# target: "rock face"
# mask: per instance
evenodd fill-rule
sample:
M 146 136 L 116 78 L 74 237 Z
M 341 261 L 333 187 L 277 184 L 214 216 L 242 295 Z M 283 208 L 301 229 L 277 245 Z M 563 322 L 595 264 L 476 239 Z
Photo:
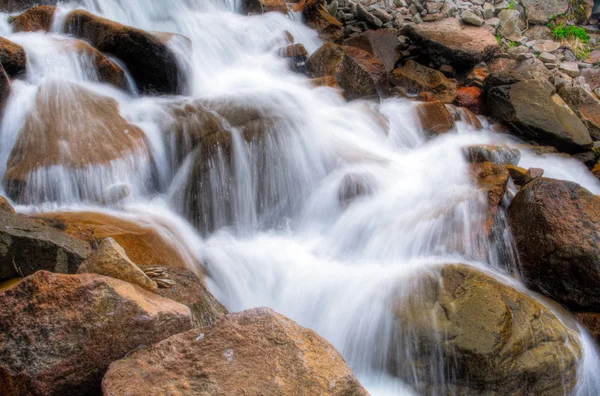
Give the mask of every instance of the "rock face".
M 56 8 L 55 6 L 40 6 L 31 8 L 22 14 L 17 16 L 12 21 L 13 31 L 16 32 L 50 31 L 53 21 Z
M 313 77 L 335 76 L 339 86 L 343 89 L 344 97 L 348 100 L 363 98 L 381 97 L 386 95 L 388 90 L 387 74 L 384 65 L 372 55 L 367 52 L 357 48 L 337 45 L 332 43 L 327 43 L 311 55 L 307 63 L 307 69 Z
M 2 37 L 0 37 L 0 63 L 8 75 L 13 77 L 25 73 L 27 60 L 25 52 L 21 46 Z
M 190 309 L 192 316 L 194 327 L 199 328 L 205 327 L 210 325 L 228 313 L 227 309 L 210 293 L 200 278 L 188 269 L 178 268 L 169 268 L 150 266 L 139 266 L 143 271 L 159 282 L 162 279 L 167 279 L 170 283 L 169 287 L 161 287 L 155 292 L 163 297 L 170 299 L 185 305 Z M 156 277 L 152 276 L 158 272 L 160 275 Z
M 369 30 L 349 38 L 344 41 L 344 45 L 349 46 L 356 47 L 368 52 L 382 62 L 385 68 L 388 73 L 395 68 L 396 63 L 400 60 L 400 52 L 399 50 L 400 44 L 397 38 L 397 29 L 387 29 Z
M 438 71 L 422 65 L 410 59 L 403 67 L 393 70 L 390 77 L 391 84 L 396 87 L 401 87 L 405 89 L 409 95 L 416 95 L 426 92 L 431 93 L 434 100 L 438 100 L 444 103 L 452 103 L 457 95 L 456 81 L 448 78 Z
M 181 94 L 183 87 L 184 71 L 180 69 L 175 55 L 168 47 L 167 42 L 170 37 L 169 35 L 154 35 L 142 30 L 123 25 L 94 15 L 84 10 L 77 10 L 70 13 L 65 19 L 65 30 L 77 37 L 87 40 L 100 51 L 113 54 L 122 60 L 127 66 L 141 91 L 149 93 Z
M 426 54 L 435 62 L 439 64 L 449 64 L 459 68 L 468 68 L 491 57 L 498 48 L 498 44 L 493 34 L 488 30 L 482 27 L 462 25 L 457 18 L 448 18 L 441 21 L 407 26 L 404 33 L 412 40 L 414 44 L 427 49 Z
M 337 351 L 329 343 L 314 332 L 266 308 L 258 308 L 227 316 L 209 327 L 174 336 L 151 347 L 133 354 L 126 359 L 112 363 L 102 383 L 104 396 L 135 395 L 156 395 L 170 393 L 173 389 L 182 394 L 215 395 L 257 394 L 272 395 L 330 395 L 349 396 L 368 395 Z
M 80 264 L 89 254 L 87 244 L 69 236 L 58 230 L 42 225 L 31 219 L 1 210 L 0 215 L 0 282 L 12 278 L 28 276 L 39 270 L 45 270 L 62 273 L 75 273 Z
M 600 101 L 590 92 L 581 86 L 564 86 L 558 89 L 559 94 L 576 114 L 580 117 L 589 131 L 591 136 L 595 140 L 600 140 Z
M 91 274 L 79 275 L 61 275 L 40 271 L 0 294 L 0 303 L 3 308 L 0 313 L 0 388 L 11 394 L 54 395 L 100 395 L 100 384 L 106 369 L 112 361 L 122 358 L 129 352 L 143 345 L 149 345 L 191 328 L 191 316 L 187 307 L 116 279 Z
M 158 288 L 157 284 L 152 280 L 134 263 L 127 256 L 123 248 L 116 243 L 113 238 L 107 238 L 101 242 L 97 250 L 93 251 L 79 267 L 77 273 L 82 274 L 89 273 L 107 276 L 127 282 L 141 287 L 152 292 L 156 292 Z
M 517 71 L 510 71 L 491 75 L 486 81 L 487 105 L 491 116 L 514 127 L 518 133 L 543 145 L 551 145 L 563 151 L 570 152 L 584 151 L 591 147 L 592 141 L 589 132 L 583 123 L 577 116 L 555 92 L 554 87 L 546 79 L 536 78 L 529 73 L 524 73 Z
M 522 188 L 513 200 L 508 210 L 508 215 L 512 231 L 517 244 L 522 266 L 521 272 L 528 285 L 560 302 L 572 307 L 600 309 L 600 198 L 575 183 L 544 178 L 539 178 Z
M 545 25 L 553 18 L 559 15 L 565 14 L 569 8 L 569 0 L 521 0 L 521 4 L 525 8 L 528 21 L 532 24 L 541 25 Z
M 431 136 L 436 136 L 448 132 L 455 127 L 454 118 L 443 103 L 439 101 L 421 103 L 415 108 L 422 128 L 426 135 Z
M 425 382 L 416 385 L 425 394 L 454 394 L 457 389 L 462 390 L 457 394 L 569 394 L 576 383 L 577 365 L 581 355 L 581 348 L 577 334 L 566 327 L 553 313 L 532 298 L 471 267 L 464 265 L 448 265 L 421 275 L 413 290 L 403 292 L 405 296 L 397 301 L 395 311 L 401 333 L 412 335 L 404 344 L 400 338 L 398 342 L 399 357 L 410 353 L 411 358 L 394 361 L 393 372 L 417 376 Z M 440 368 L 445 374 L 445 378 L 439 378 Z
M 139 128 L 129 123 L 120 115 L 118 103 L 112 98 L 101 96 L 78 85 L 56 81 L 43 84 L 38 90 L 34 109 L 27 118 L 9 158 L 4 183 L 10 197 L 17 201 L 27 202 L 30 198 L 25 189 L 29 174 L 41 168 L 59 165 L 74 169 L 87 167 L 91 165 L 102 165 L 134 154 L 142 156 L 148 153 L 144 132 Z

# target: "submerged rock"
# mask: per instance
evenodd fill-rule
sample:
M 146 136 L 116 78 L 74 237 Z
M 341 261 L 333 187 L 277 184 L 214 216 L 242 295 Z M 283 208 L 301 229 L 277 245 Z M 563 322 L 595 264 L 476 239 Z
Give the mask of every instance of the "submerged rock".
M 477 163 L 490 162 L 497 165 L 508 165 L 506 164 L 516 165 L 520 162 L 521 154 L 519 150 L 515 148 L 507 146 L 481 145 L 471 145 L 463 148 L 464 155 L 470 163 Z
M 458 394 L 569 394 L 576 384 L 578 364 L 582 354 L 578 335 L 567 327 L 547 308 L 529 296 L 472 267 L 458 264 L 450 265 L 424 273 L 412 289 L 400 291 L 395 301 L 395 313 L 397 320 L 396 348 L 391 353 L 392 371 L 398 375 L 419 380 L 414 386 L 425 395 L 452 394 L 459 390 Z
M 426 135 L 431 136 L 435 136 L 446 133 L 455 128 L 454 118 L 443 103 L 439 101 L 432 101 L 434 102 L 420 103 L 416 108 L 416 112 L 422 128 Z
M 102 377 L 111 362 L 140 347 L 149 345 L 191 328 L 191 315 L 187 307 L 122 281 L 92 274 L 76 275 L 61 275 L 40 271 L 0 294 L 0 304 L 3 308 L 0 312 L 0 388 L 11 394 L 60 395 L 90 395 L 99 394 Z
M 184 394 L 235 395 L 239 394 L 360 396 L 368 394 L 334 347 L 313 331 L 298 325 L 289 319 L 266 308 L 260 308 L 229 315 L 209 327 L 190 331 L 174 336 L 146 349 L 134 353 L 126 359 L 112 363 L 102 382 L 103 394 L 112 396 L 162 394 L 168 393 L 175 389 Z
M 577 184 L 572 182 L 543 178 L 538 178 L 521 189 L 512 202 L 508 210 L 508 216 L 514 238 L 518 248 L 523 278 L 530 287 L 568 306 L 586 309 L 600 309 L 600 198 Z
M 0 63 L 4 69 L 4 70 L 9 76 L 14 77 L 26 73 L 27 58 L 24 49 L 19 45 L 0 36 Z
M 482 162 L 476 163 L 470 165 L 470 175 L 476 184 L 486 195 L 488 203 L 487 207 L 486 224 L 486 230 L 490 236 L 497 216 L 499 208 L 502 202 L 510 175 L 508 171 L 505 167 L 489 162 Z

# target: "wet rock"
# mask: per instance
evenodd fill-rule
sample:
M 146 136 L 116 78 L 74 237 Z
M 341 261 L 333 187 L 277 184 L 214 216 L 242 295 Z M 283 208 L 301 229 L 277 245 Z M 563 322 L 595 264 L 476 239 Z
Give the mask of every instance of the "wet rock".
M 521 263 L 521 273 L 529 286 L 568 306 L 586 309 L 598 309 L 600 305 L 600 268 L 598 264 L 600 259 L 600 197 L 594 195 L 576 183 L 544 178 L 538 178 L 520 190 L 513 200 L 508 210 L 508 215 L 513 235 L 517 244 Z
M 472 111 L 467 108 L 463 107 L 459 107 L 452 105 L 446 105 L 446 107 L 451 113 L 456 121 L 460 121 L 464 123 L 473 129 L 477 131 L 483 129 L 482 123 L 476 115 Z
M 481 145 L 471 145 L 463 148 L 463 151 L 468 162 L 473 163 L 477 163 L 490 162 L 497 165 L 507 165 L 509 164 L 516 165 L 520 162 L 521 155 L 518 149 L 507 146 Z
M 0 294 L 0 304 L 3 308 L 0 313 L 0 388 L 10 394 L 55 395 L 92 395 L 100 393 L 101 380 L 110 363 L 141 347 L 149 345 L 191 328 L 191 316 L 188 307 L 116 279 L 92 274 L 78 275 L 63 275 L 40 271 Z
M 266 308 L 258 308 L 227 316 L 209 327 L 190 331 L 171 337 L 149 348 L 136 352 L 126 359 L 112 363 L 102 383 L 103 394 L 108 395 L 145 395 L 153 393 L 168 393 L 173 388 L 187 394 L 258 394 L 355 395 L 368 395 L 367 391 L 362 387 L 339 353 L 325 340 L 311 330 L 301 327 L 294 322 Z
M 75 273 L 80 265 L 89 254 L 88 245 L 56 229 L 41 224 L 24 216 L 14 214 L 9 210 L 3 209 L 0 213 L 0 281 L 18 277 L 24 277 L 32 274 L 40 270 L 44 270 L 61 273 Z
M 458 264 L 431 270 L 418 278 L 410 290 L 399 290 L 395 305 L 398 333 L 410 334 L 410 338 L 396 337 L 397 348 L 390 352 L 394 356 L 408 356 L 412 358 L 395 361 L 391 371 L 409 380 L 416 377 L 423 381 L 414 386 L 424 394 L 446 394 L 455 387 L 463 390 L 459 394 L 568 394 L 576 386 L 578 363 L 582 355 L 579 336 L 563 324 L 552 312 L 529 296 L 472 267 Z
M 27 189 L 28 177 L 32 172 L 48 167 L 59 165 L 73 169 L 82 169 L 90 166 L 107 164 L 112 161 L 133 155 L 148 156 L 148 149 L 144 133 L 141 129 L 129 123 L 120 115 L 118 103 L 112 98 L 103 96 L 75 84 L 56 81 L 43 84 L 37 91 L 34 108 L 28 116 L 8 160 L 7 171 L 3 181 L 9 196 L 16 201 L 27 202 L 31 200 Z
M 596 141 L 600 139 L 600 102 L 597 97 L 583 87 L 581 86 L 568 86 L 566 85 L 558 89 L 559 94 L 569 106 L 580 118 L 588 129 L 592 138 Z
M 451 130 L 455 128 L 454 118 L 443 103 L 439 101 L 432 101 L 434 102 L 420 103 L 416 108 L 416 112 L 422 128 L 426 135 L 431 136 L 435 136 L 449 132 Z
M 0 117 L 2 117 L 6 104 L 10 96 L 11 90 L 11 85 L 9 77 L 2 66 L 0 64 Z
M 328 13 L 326 9 L 321 4 L 317 7 L 309 7 L 303 11 L 304 20 L 307 26 L 318 32 L 319 38 L 326 42 L 340 42 L 344 36 L 343 25 L 338 19 Z
M 400 59 L 400 43 L 397 38 L 398 34 L 396 29 L 387 29 L 369 30 L 344 40 L 344 45 L 349 46 L 356 47 L 366 51 L 377 58 L 384 65 L 387 73 L 394 69 L 396 64 Z
M 278 50 L 278 55 L 283 58 L 287 60 L 291 70 L 298 73 L 306 73 L 306 63 L 308 59 L 308 53 L 303 44 L 291 44 Z
M 171 287 L 166 288 L 162 287 L 155 292 L 163 297 L 167 298 L 185 305 L 190 309 L 192 316 L 192 320 L 195 328 L 201 328 L 210 325 L 227 314 L 227 310 L 210 292 L 201 279 L 189 269 L 179 268 L 173 268 L 150 266 L 139 266 L 151 279 L 158 283 L 162 281 L 167 280 L 172 283 Z
M 2 37 L 0 37 L 0 63 L 4 69 L 8 76 L 14 77 L 25 73 L 26 69 L 27 60 L 25 51 L 21 46 Z
M 10 214 L 15 214 L 16 212 L 14 208 L 10 202 L 5 197 L 1 196 L 0 197 L 0 211 L 3 211 Z
M 347 100 L 366 98 L 381 97 L 387 95 L 388 89 L 387 73 L 383 64 L 372 55 L 367 52 L 355 47 L 339 46 L 328 42 L 315 52 L 308 60 L 307 68 L 313 77 L 335 76 L 339 85 L 344 91 L 344 95 Z
M 346 207 L 359 198 L 373 194 L 373 182 L 368 174 L 354 173 L 349 173 L 344 176 L 338 191 L 338 199 L 342 207 Z
M 537 76 L 535 71 L 510 71 L 491 75 L 486 82 L 486 103 L 491 116 L 512 126 L 520 134 L 541 144 L 551 145 L 562 151 L 569 152 L 584 151 L 591 146 L 592 142 L 589 132 L 583 123 L 555 91 L 554 87 L 545 79 Z
M 81 264 L 77 271 L 78 275 L 88 273 L 107 276 L 127 282 L 141 287 L 152 292 L 156 292 L 158 288 L 156 283 L 152 280 L 134 263 L 129 258 L 121 246 L 111 238 L 107 238 L 102 241 L 97 250 L 93 251 Z
M 279 12 L 287 14 L 288 10 L 287 6 L 285 2 L 281 0 L 243 0 L 242 3 L 242 12 L 249 14 L 261 14 L 269 12 Z
M 509 178 L 509 173 L 506 167 L 489 162 L 473 163 L 470 168 L 470 175 L 476 184 L 487 196 L 488 205 L 486 219 L 486 230 L 490 236 L 498 213 L 498 209 L 502 202 L 506 189 Z
M 481 88 L 476 87 L 462 87 L 457 89 L 457 93 L 454 102 L 456 105 L 467 108 L 472 111 L 476 114 L 485 114 L 485 104 L 483 96 L 483 92 Z
M 0 12 L 7 12 L 11 13 L 25 10 L 31 8 L 35 6 L 44 5 L 56 5 L 60 0 L 2 0 L 0 3 Z
M 62 40 L 57 42 L 61 44 L 62 48 L 61 49 L 66 52 L 74 52 L 80 55 L 79 56 L 89 58 L 96 69 L 99 81 L 107 83 L 121 89 L 126 89 L 127 85 L 124 71 L 116 63 L 112 61 L 99 51 L 82 40 Z
M 171 36 L 167 35 L 151 34 L 142 30 L 120 24 L 94 15 L 84 10 L 75 10 L 66 17 L 64 26 L 67 33 L 89 41 L 94 47 L 103 52 L 113 54 L 122 60 L 128 67 L 140 91 L 150 93 L 181 94 L 184 87 L 185 71 L 181 69 L 176 57 L 167 44 Z
M 475 87 L 482 88 L 484 87 L 484 83 L 488 76 L 489 76 L 490 72 L 486 64 L 482 62 L 474 67 L 465 79 L 464 83 L 466 87 Z
M 546 25 L 551 19 L 556 17 L 556 16 L 565 14 L 569 8 L 569 0 L 521 0 L 521 5 L 525 8 L 528 21 L 532 24 L 537 25 Z
M 42 31 L 47 32 L 51 30 L 52 25 L 56 8 L 55 6 L 37 6 L 30 9 L 14 18 L 11 23 L 13 27 L 13 32 L 29 32 Z
M 579 321 L 591 334 L 594 339 L 600 344 L 600 314 L 592 312 L 587 312 L 585 313 L 577 313 L 576 316 Z
M 89 246 L 96 247 L 103 239 L 112 238 L 122 247 L 129 258 L 138 265 L 159 265 L 171 268 L 186 268 L 193 263 L 186 256 L 186 252 L 178 246 L 173 235 L 151 223 L 136 221 L 125 216 L 118 217 L 98 212 L 51 212 L 35 218 L 42 223 L 60 229 Z
M 456 96 L 456 81 L 446 77 L 440 72 L 422 65 L 410 59 L 404 66 L 393 70 L 390 76 L 390 82 L 392 86 L 405 88 L 410 95 L 417 95 L 423 92 L 427 92 L 431 93 L 434 100 L 438 100 L 444 103 L 452 103 Z
M 425 23 L 406 27 L 404 34 L 410 38 L 414 44 L 423 48 L 427 48 L 427 56 L 439 64 L 450 64 L 457 68 L 469 68 L 482 61 L 489 59 L 499 47 L 494 35 L 485 28 L 463 25 L 455 18 L 448 18 L 434 23 Z

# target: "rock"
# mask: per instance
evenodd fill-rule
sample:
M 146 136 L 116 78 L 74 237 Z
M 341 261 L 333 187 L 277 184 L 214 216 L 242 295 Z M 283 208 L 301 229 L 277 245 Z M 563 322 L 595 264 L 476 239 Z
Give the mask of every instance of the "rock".
M 11 213 L 4 205 L 0 213 L 0 282 L 14 278 L 28 276 L 40 270 L 44 270 L 62 273 L 75 273 L 80 264 L 89 254 L 88 245 L 58 230 L 43 225 L 24 216 Z
M 578 77 L 580 74 L 580 70 L 577 62 L 562 62 L 559 66 L 559 70 L 564 73 L 573 78 Z
M 393 70 L 390 76 L 390 81 L 393 86 L 405 88 L 410 95 L 417 95 L 423 92 L 431 92 L 434 99 L 446 103 L 452 103 L 456 96 L 456 81 L 447 78 L 440 72 L 422 65 L 410 59 L 404 66 Z
M 278 50 L 278 55 L 283 58 L 287 60 L 291 70 L 298 73 L 302 73 L 302 74 L 306 72 L 306 63 L 308 59 L 308 53 L 303 44 L 296 43 L 298 44 L 291 44 Z
M 416 279 L 413 288 L 399 290 L 395 303 L 398 332 L 412 335 L 404 342 L 397 342 L 395 350 L 390 352 L 390 356 L 411 356 L 401 361 L 394 361 L 393 372 L 410 379 L 420 378 L 423 394 L 447 394 L 454 386 L 463 390 L 459 394 L 503 394 L 569 394 L 576 384 L 578 364 L 582 354 L 578 335 L 563 324 L 550 310 L 527 295 L 470 266 L 455 264 L 433 269 Z
M 0 197 L 0 211 L 3 211 L 10 214 L 15 214 L 16 212 L 13 206 L 12 205 L 5 197 L 1 196 Z
M 518 10 L 514 9 L 505 9 L 498 14 L 499 22 L 498 30 L 498 34 L 509 39 L 515 39 L 523 34 L 520 25 L 520 20 L 521 14 Z
M 14 32 L 28 32 L 43 31 L 47 32 L 51 30 L 52 25 L 56 8 L 55 6 L 38 6 L 29 9 L 25 12 L 15 17 L 11 22 Z
M 535 44 L 533 45 L 532 49 L 533 49 L 535 53 L 540 54 L 545 52 L 548 53 L 553 53 L 557 51 L 560 47 L 560 43 L 556 42 L 552 40 L 537 40 Z
M 151 266 L 139 266 L 151 279 L 157 282 L 167 279 L 174 283 L 171 288 L 160 288 L 155 292 L 163 297 L 167 298 L 185 305 L 190 309 L 192 316 L 192 320 L 195 328 L 200 328 L 208 326 L 224 316 L 228 313 L 227 309 L 209 292 L 206 286 L 200 278 L 190 270 L 182 268 L 171 268 Z
M 313 77 L 335 76 L 339 85 L 344 91 L 344 95 L 347 100 L 351 100 L 363 98 L 381 97 L 387 95 L 388 89 L 387 73 L 383 64 L 369 53 L 358 48 L 337 45 L 332 43 L 326 43 L 308 58 L 307 68 Z
M 588 63 L 592 64 L 596 64 L 600 63 L 600 49 L 596 49 L 596 50 L 591 51 L 585 61 Z
M 542 52 L 539 56 L 538 59 L 545 63 L 553 63 L 557 62 L 557 57 L 554 55 L 550 53 L 546 52 Z
M 261 14 L 269 12 L 280 12 L 286 14 L 288 13 L 288 9 L 286 3 L 281 0 L 242 0 L 242 12 L 248 14 Z
M 150 93 L 181 94 L 184 88 L 185 71 L 181 69 L 176 57 L 166 44 L 173 35 L 157 34 L 151 34 L 142 30 L 120 24 L 94 15 L 84 10 L 79 9 L 68 14 L 64 24 L 66 32 L 80 38 L 87 40 L 96 48 L 102 52 L 110 53 L 118 57 L 127 65 L 140 91 Z
M 191 328 L 191 316 L 188 307 L 116 279 L 92 274 L 78 275 L 63 275 L 40 271 L 0 294 L 0 304 L 3 308 L 0 313 L 0 387 L 10 394 L 55 395 L 89 395 L 98 393 L 103 375 L 111 362 L 140 347 L 149 345 Z
M 492 73 L 507 72 L 516 69 L 518 65 L 517 61 L 513 59 L 505 57 L 498 57 L 493 59 L 486 63 L 487 67 L 488 67 L 489 73 L 494 74 Z
M 127 85 L 124 71 L 116 63 L 112 61 L 99 51 L 82 40 L 73 40 L 64 40 L 56 41 L 62 46 L 61 50 L 68 52 L 76 52 L 79 56 L 88 58 L 96 68 L 99 81 L 107 83 L 121 89 L 126 89 Z
M 26 69 L 27 60 L 25 52 L 21 46 L 2 37 L 0 37 L 0 63 L 4 69 L 4 70 L 9 76 L 14 77 L 25 73 Z
M 56 5 L 60 0 L 0 0 L 0 12 L 4 12 L 11 13 L 21 11 L 40 5 Z
M 416 108 L 416 112 L 422 128 L 426 135 L 431 136 L 435 136 L 446 133 L 455 128 L 455 126 L 453 117 L 442 102 L 438 101 L 432 101 L 434 102 L 420 103 Z
M 125 216 L 118 217 L 99 212 L 49 212 L 37 217 L 38 222 L 57 228 L 85 243 L 86 245 L 97 246 L 98 242 L 111 237 L 122 247 L 129 258 L 138 265 L 159 265 L 171 268 L 187 268 L 196 264 L 187 257 L 187 253 L 177 242 L 176 237 L 166 229 L 150 222 L 137 222 Z
M 125 359 L 112 363 L 102 383 L 103 394 L 112 396 L 131 395 L 167 394 L 176 389 L 185 394 L 211 394 L 215 395 L 260 394 L 268 395 L 289 394 L 356 396 L 368 394 L 334 347 L 310 329 L 303 328 L 289 319 L 266 308 L 257 308 L 228 316 L 206 328 L 194 330 L 174 336 L 151 347 L 137 352 Z
M 364 22 L 368 25 L 373 28 L 381 28 L 383 25 L 383 21 L 371 13 L 359 3 L 357 3 L 357 9 L 356 13 L 357 19 Z
M 54 81 L 41 85 L 38 89 L 34 108 L 28 116 L 10 155 L 4 180 L 4 184 L 10 198 L 20 202 L 28 202 L 34 200 L 27 188 L 28 177 L 32 172 L 58 165 L 73 169 L 78 169 L 105 164 L 135 154 L 141 156 L 149 154 L 144 132 L 138 127 L 128 123 L 120 114 L 118 103 L 114 99 L 100 95 L 74 83 Z
M 586 309 L 598 309 L 600 305 L 600 266 L 600 247 L 598 243 L 600 232 L 600 197 L 594 195 L 576 183 L 544 178 L 538 178 L 520 190 L 513 200 L 508 210 L 508 215 L 512 231 L 518 248 L 523 278 L 529 286 L 568 306 Z
M 492 235 L 492 230 L 497 217 L 498 209 L 502 202 L 506 189 L 509 178 L 509 171 L 503 166 L 494 164 L 490 162 L 473 163 L 470 168 L 470 176 L 481 190 L 486 193 L 488 204 L 486 219 L 486 228 L 488 235 Z
M 520 162 L 521 154 L 518 149 L 507 146 L 481 145 L 471 145 L 463 148 L 463 152 L 468 162 L 473 164 L 478 163 L 490 162 L 497 165 L 516 165 Z
M 350 173 L 345 175 L 338 190 L 338 199 L 342 208 L 348 207 L 351 203 L 360 198 L 371 195 L 374 191 L 373 186 L 373 181 L 369 175 L 370 174 L 363 174 L 354 172 L 356 173 Z
M 127 282 L 141 287 L 155 293 L 158 289 L 157 283 L 152 280 L 134 263 L 129 258 L 121 246 L 111 238 L 107 238 L 102 241 L 97 250 L 93 251 L 80 266 L 77 271 L 78 274 L 82 274 L 89 273 L 107 276 Z
M 325 42 L 339 42 L 344 37 L 343 28 L 343 24 L 338 20 L 327 12 L 327 11 L 321 4 L 318 7 L 305 9 L 303 13 L 305 24 L 318 32 L 319 38 Z
M 462 21 L 470 25 L 477 26 L 479 27 L 484 25 L 485 22 L 484 19 L 479 16 L 473 12 L 469 10 L 466 10 L 461 13 L 461 17 Z
M 528 21 L 534 25 L 546 25 L 551 19 L 556 17 L 556 16 L 565 14 L 569 8 L 569 0 L 521 0 L 521 5 L 525 8 Z
M 485 2 L 483 6 L 483 15 L 484 19 L 488 20 L 493 18 L 494 16 L 495 11 L 494 6 L 490 3 Z
M 467 108 L 472 111 L 476 114 L 485 114 L 485 104 L 483 96 L 483 92 L 481 88 L 475 87 L 461 87 L 463 88 L 458 88 L 456 97 L 454 103 L 459 106 Z
M 377 30 L 368 30 L 358 35 L 352 36 L 344 41 L 344 45 L 359 48 L 369 53 L 377 58 L 384 66 L 388 73 L 395 68 L 396 63 L 400 60 L 400 43 L 397 38 L 397 31 L 394 29 L 381 29 Z
M 455 18 L 448 18 L 434 23 L 425 23 L 413 26 L 409 25 L 405 29 L 404 34 L 410 38 L 415 45 L 427 49 L 427 56 L 439 64 L 450 64 L 457 68 L 468 68 L 490 58 L 498 48 L 498 44 L 494 35 L 485 28 L 463 25 Z
M 585 78 L 585 82 L 589 85 L 591 90 L 595 90 L 600 87 L 600 68 L 595 67 L 593 68 L 584 69 L 581 71 L 581 75 Z
M 590 92 L 581 86 L 564 86 L 558 89 L 559 94 L 569 106 L 580 118 L 582 120 L 589 131 L 591 136 L 595 141 L 600 140 L 600 101 Z
M 7 102 L 11 93 L 11 85 L 10 80 L 7 74 L 4 69 L 0 63 L 0 120 L 2 116 Z
M 470 110 L 464 107 L 459 107 L 452 105 L 446 105 L 446 107 L 451 113 L 456 121 L 460 121 L 471 127 L 473 129 L 477 131 L 483 129 L 483 125 L 477 116 Z
M 484 83 L 488 76 L 489 76 L 490 72 L 486 64 L 482 62 L 474 67 L 465 79 L 464 84 L 468 87 L 475 87 L 482 88 L 484 87 Z
M 592 142 L 589 132 L 583 123 L 555 92 L 554 87 L 544 78 L 539 78 L 534 71 L 512 71 L 493 74 L 486 80 L 486 103 L 491 116 L 514 127 L 518 133 L 541 144 L 551 145 L 562 151 L 569 152 L 584 151 L 591 146 Z
M 594 339 L 600 344 L 600 314 L 598 313 L 588 312 L 590 313 L 577 313 L 576 316 L 578 320 L 591 334 Z

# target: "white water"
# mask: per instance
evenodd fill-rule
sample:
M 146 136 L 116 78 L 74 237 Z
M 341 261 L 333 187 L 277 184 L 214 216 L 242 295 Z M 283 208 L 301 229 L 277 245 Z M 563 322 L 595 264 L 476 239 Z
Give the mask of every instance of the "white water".
M 201 210 L 210 212 L 213 224 L 200 235 L 176 213 L 186 213 L 191 203 L 186 193 L 195 153 L 176 159 L 172 141 L 168 137 L 174 119 L 167 107 L 185 98 L 143 97 L 101 84 L 88 58 L 62 49 L 70 39 L 61 34 L 61 24 L 55 21 L 53 34 L 31 33 L 11 34 L 9 26 L 0 21 L 0 32 L 27 49 L 29 71 L 24 81 L 16 81 L 0 130 L 0 177 L 6 172 L 6 163 L 34 102 L 38 87 L 49 82 L 68 81 L 117 100 L 122 116 L 143 129 L 149 141 L 151 163 L 144 156 L 115 161 L 107 165 L 76 170 L 56 167 L 35 172 L 27 182 L 31 205 L 18 207 L 23 211 L 57 209 L 100 210 L 153 224 L 184 251 L 191 263 L 200 262 L 211 290 L 232 312 L 258 306 L 268 306 L 317 331 L 335 345 L 373 395 L 411 394 L 407 384 L 385 373 L 392 319 L 389 298 L 392 292 L 410 287 L 410 276 L 435 264 L 465 262 L 488 269 L 504 279 L 502 268 L 515 266 L 500 260 L 502 255 L 497 246 L 488 242 L 483 226 L 487 199 L 470 181 L 461 147 L 479 143 L 502 144 L 510 139 L 489 131 L 475 132 L 460 123 L 456 132 L 428 141 L 415 122 L 412 102 L 390 99 L 379 105 L 361 102 L 345 103 L 337 93 L 327 88 L 312 88 L 307 78 L 288 72 L 286 63 L 274 55 L 275 50 L 286 44 L 284 31 L 288 31 L 312 53 L 320 44 L 315 32 L 279 14 L 245 17 L 232 12 L 236 4 L 209 4 L 195 0 L 144 1 L 85 0 L 84 8 L 120 22 L 154 31 L 172 31 L 191 38 L 193 52 L 179 52 L 192 71 L 186 91 L 189 98 L 228 100 L 231 104 L 259 107 L 263 116 L 277 117 L 276 133 L 261 144 L 246 145 L 234 127 L 234 166 L 216 160 L 209 181 L 209 193 L 198 191 Z M 581 166 L 557 156 L 538 157 L 524 151 L 521 166 L 545 168 L 547 176 L 576 181 L 596 193 L 600 193 L 600 182 Z M 600 389 L 594 379 L 599 357 L 588 335 L 584 335 L 585 354 L 578 394 L 597 394 Z M 346 177 L 364 179 L 371 193 L 345 205 L 340 204 L 338 193 Z M 105 190 L 123 184 L 130 186 L 131 196 L 107 209 L 96 206 Z M 498 246 L 510 245 L 510 234 L 504 233 Z M 58 10 L 57 21 L 66 15 L 70 6 Z M 389 121 L 389 130 L 380 122 L 381 114 Z

